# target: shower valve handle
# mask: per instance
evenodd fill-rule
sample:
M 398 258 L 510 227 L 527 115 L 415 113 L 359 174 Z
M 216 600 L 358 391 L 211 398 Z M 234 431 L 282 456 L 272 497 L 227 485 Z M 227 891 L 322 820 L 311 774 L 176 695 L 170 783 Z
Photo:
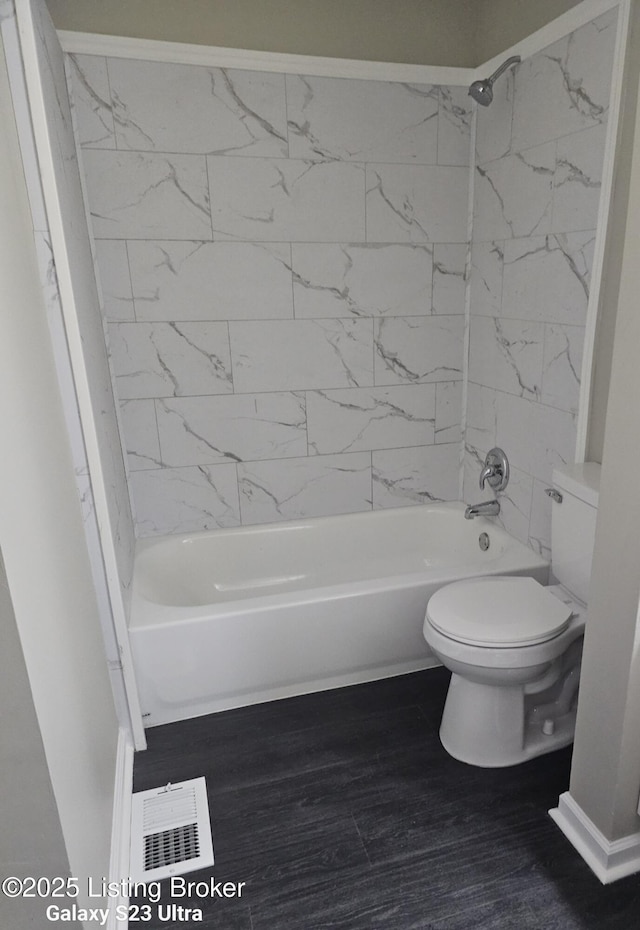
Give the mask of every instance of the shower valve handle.
M 484 466 L 481 472 L 479 482 L 480 487 L 483 491 L 487 482 L 495 492 L 504 490 L 508 484 L 510 473 L 509 465 L 507 457 L 502 449 L 495 447 L 488 452 L 485 461 Z

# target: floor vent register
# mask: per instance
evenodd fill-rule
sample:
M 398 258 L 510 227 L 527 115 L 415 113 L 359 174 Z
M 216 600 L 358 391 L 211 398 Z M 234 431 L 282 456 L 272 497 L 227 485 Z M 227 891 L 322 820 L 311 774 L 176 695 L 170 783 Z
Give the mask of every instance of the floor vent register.
M 131 846 L 131 878 L 134 882 L 157 880 L 209 867 L 214 864 L 214 857 L 205 777 L 190 780 L 132 794 Z

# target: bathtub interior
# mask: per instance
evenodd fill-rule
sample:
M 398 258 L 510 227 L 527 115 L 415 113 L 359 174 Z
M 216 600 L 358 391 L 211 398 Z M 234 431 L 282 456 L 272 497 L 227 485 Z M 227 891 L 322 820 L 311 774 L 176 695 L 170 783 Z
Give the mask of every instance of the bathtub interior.
M 462 564 L 470 575 L 510 571 L 515 558 L 543 567 L 548 564 L 529 550 L 528 561 L 519 544 L 494 523 L 485 519 L 464 520 L 464 505 L 456 503 L 387 510 L 349 516 L 330 517 L 141 541 L 137 551 L 134 590 L 138 599 L 155 604 L 176 607 L 200 607 L 282 594 L 426 573 L 437 577 L 456 578 Z M 478 543 L 481 532 L 489 535 L 490 547 L 483 551 Z

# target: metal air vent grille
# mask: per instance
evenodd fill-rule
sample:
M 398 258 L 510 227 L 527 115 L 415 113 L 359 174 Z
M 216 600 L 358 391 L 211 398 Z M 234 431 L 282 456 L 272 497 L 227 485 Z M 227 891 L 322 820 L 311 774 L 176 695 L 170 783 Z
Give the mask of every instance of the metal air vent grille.
M 158 833 L 152 834 L 144 837 L 144 872 L 181 862 L 186 862 L 199 856 L 200 850 L 198 834 L 198 824 L 195 823 Z
M 131 877 L 134 881 L 150 881 L 212 866 L 214 861 L 205 778 L 196 779 L 134 794 L 132 806 Z

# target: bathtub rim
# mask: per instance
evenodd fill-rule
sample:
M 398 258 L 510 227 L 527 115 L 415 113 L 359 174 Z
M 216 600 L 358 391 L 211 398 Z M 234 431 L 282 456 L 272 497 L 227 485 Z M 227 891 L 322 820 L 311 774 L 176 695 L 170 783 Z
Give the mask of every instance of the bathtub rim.
M 161 629 L 174 622 L 187 624 L 221 616 L 231 616 L 257 612 L 280 604 L 288 606 L 305 605 L 313 602 L 359 596 L 364 593 L 411 588 L 434 580 L 446 584 L 460 579 L 460 561 L 447 561 L 436 567 L 428 566 L 417 572 L 406 572 L 308 587 L 292 591 L 283 591 L 266 594 L 241 596 L 218 602 L 190 605 L 172 605 L 149 599 L 142 594 L 136 582 L 135 566 L 131 597 L 130 631 Z M 459 514 L 463 518 L 465 503 L 456 502 L 434 502 L 408 507 L 391 508 L 347 514 L 202 531 L 186 534 L 174 534 L 137 540 L 136 557 L 163 546 L 174 545 L 186 540 L 230 536 L 237 538 L 262 532 L 330 525 L 347 518 L 374 518 L 379 514 L 387 517 L 416 515 L 431 511 Z M 478 533 L 485 531 L 497 533 L 510 544 L 498 559 L 490 563 L 466 562 L 464 577 L 519 574 L 536 572 L 536 576 L 549 576 L 550 562 L 489 518 L 480 517 L 473 520 Z
M 424 503 L 339 514 L 320 515 L 289 520 L 274 521 L 187 532 L 167 533 L 159 535 L 136 538 L 135 557 L 166 542 L 191 539 L 201 539 L 211 536 L 219 536 L 240 537 L 262 532 L 272 532 L 276 533 L 318 526 L 328 526 L 339 521 L 352 520 L 359 522 L 364 519 L 370 521 L 394 516 L 407 518 L 426 511 L 458 512 L 463 515 L 467 505 L 461 501 L 428 501 Z M 473 520 L 476 525 L 492 527 L 514 539 L 512 535 L 500 525 L 485 517 L 478 517 Z

